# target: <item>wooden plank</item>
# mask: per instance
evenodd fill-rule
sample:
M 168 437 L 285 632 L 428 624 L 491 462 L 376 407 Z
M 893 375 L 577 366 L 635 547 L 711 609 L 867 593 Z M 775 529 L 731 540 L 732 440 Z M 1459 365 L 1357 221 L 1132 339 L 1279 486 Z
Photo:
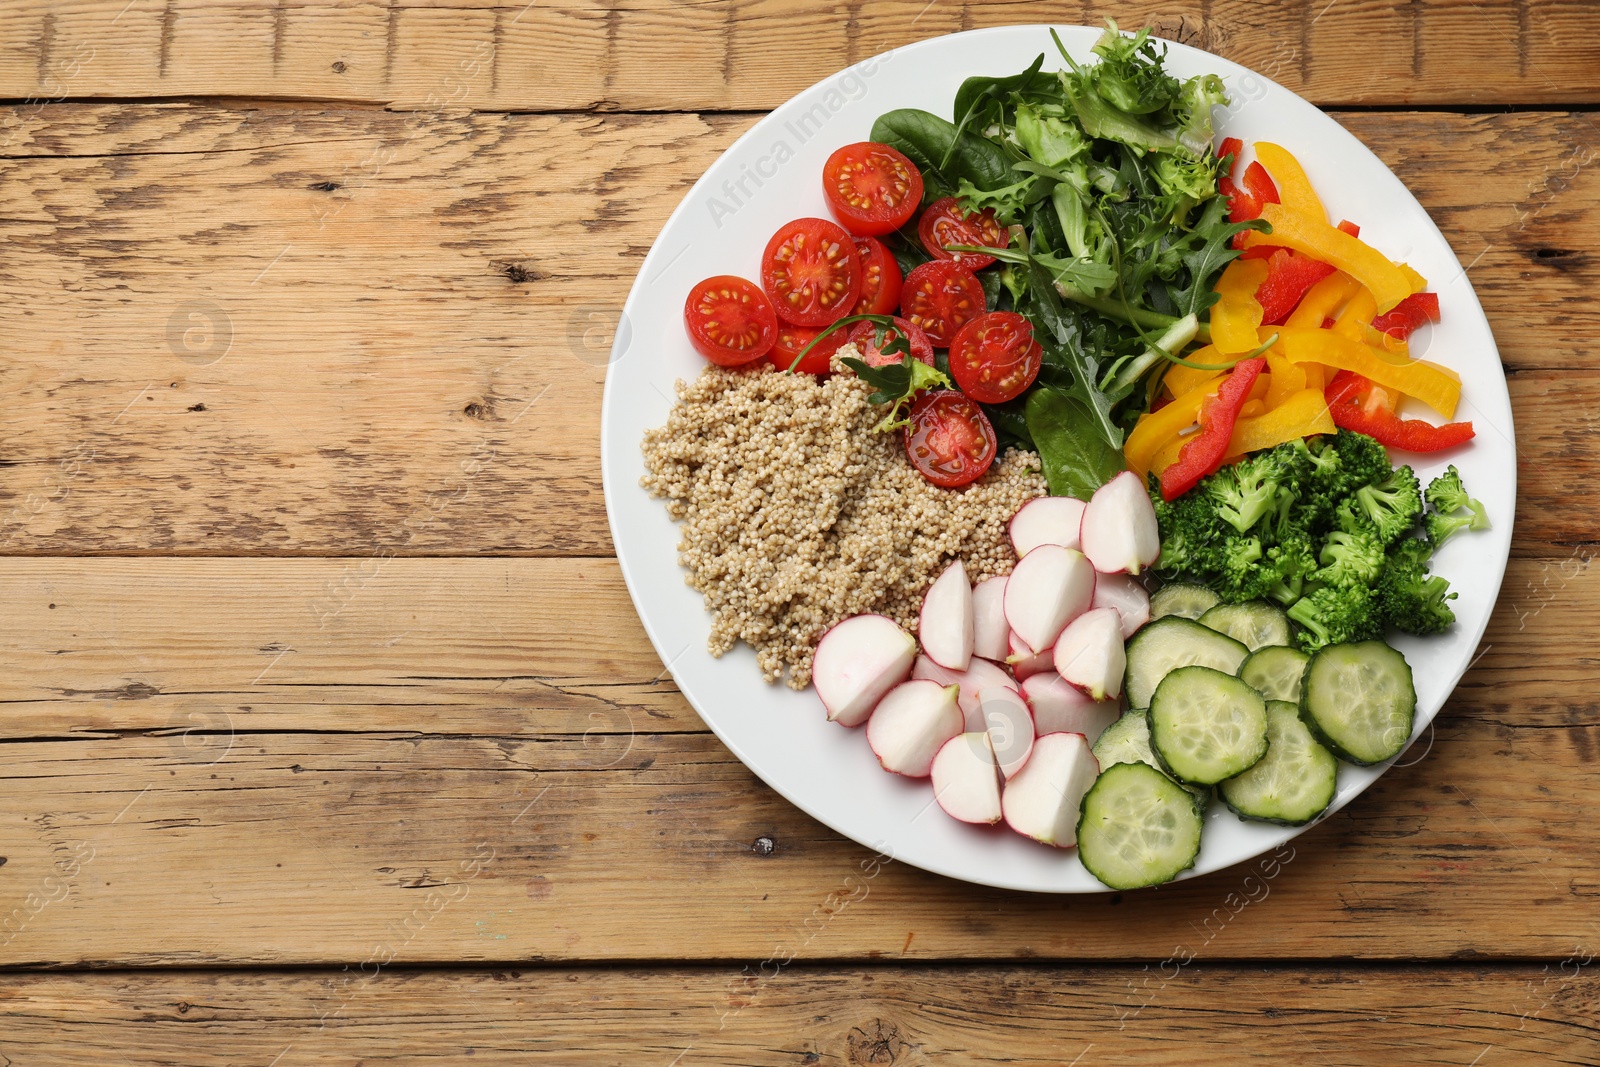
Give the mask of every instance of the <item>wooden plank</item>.
M 1566 560 L 1516 561 L 1483 653 L 1416 756 L 1339 814 L 1293 841 L 1292 852 L 1149 893 L 1062 899 L 980 889 L 888 863 L 809 820 L 761 784 L 709 734 L 693 733 L 688 709 L 654 682 L 658 668 L 626 613 L 613 563 L 559 560 L 394 560 L 322 630 L 305 606 L 344 565 L 338 560 L 8 560 L 0 571 L 15 606 L 0 637 L 10 652 L 0 704 L 10 722 L 0 807 L 0 964 L 226 965 L 358 960 L 425 906 L 426 928 L 409 932 L 400 962 L 749 958 L 780 937 L 800 958 L 1165 958 L 1180 944 L 1215 958 L 1558 956 L 1594 940 L 1596 824 L 1585 813 L 1600 732 L 1591 676 L 1570 642 L 1598 606 L 1586 551 Z M 597 621 L 563 648 L 579 594 Z
M 1241 0 L 1186 0 L 1168 4 L 1124 3 L 1070 7 L 1033 0 L 996 6 L 968 0 L 929 5 L 920 0 L 807 7 L 753 0 L 684 4 L 666 0 L 577 0 L 532 4 L 374 2 L 322 5 L 280 0 L 273 5 L 204 0 L 82 0 L 71 5 L 29 0 L 8 6 L 0 22 L 0 93 L 9 98 L 227 96 L 353 101 L 429 109 L 454 104 L 490 109 L 769 109 L 828 73 L 917 40 L 995 24 L 1086 22 L 1113 15 L 1128 29 L 1150 22 L 1161 35 L 1209 49 L 1252 68 L 1323 104 L 1593 102 L 1600 89 L 1595 82 L 1597 15 L 1583 0 L 1436 0 L 1410 5 L 1305 0 L 1266 7 Z
M 486 972 L 366 970 L 245 974 L 177 972 L 7 976 L 0 988 L 7 1007 L 6 1053 L 17 1063 L 156 1065 L 311 1064 L 444 1062 L 598 1064 L 997 1064 L 1134 1063 L 1163 1067 L 1225 1061 L 1205 1051 L 1226 1046 L 1229 1064 L 1369 1065 L 1393 1054 L 1410 1064 L 1460 1067 L 1473 1059 L 1571 1064 L 1591 1062 L 1594 977 L 1574 956 L 1548 966 L 1297 970 L 1193 963 L 1187 966 L 875 968 L 775 968 L 773 964 L 658 971 L 540 968 Z
M 751 120 L 702 116 L 398 115 L 372 111 L 232 110 L 178 104 L 135 108 L 78 105 L 9 109 L 0 137 L 16 136 L 0 166 L 0 224 L 9 239 L 0 270 L 0 329 L 31 360 L 13 367 L 0 424 L 0 457 L 11 463 L 0 489 L 0 552 L 39 554 L 609 554 L 598 474 L 598 406 L 612 323 L 639 261 L 685 188 Z M 1600 379 L 1593 370 L 1600 315 L 1593 301 L 1600 230 L 1586 115 L 1346 115 L 1341 118 L 1398 169 L 1440 221 L 1479 288 L 1510 369 L 1526 482 L 1517 551 L 1533 555 L 1587 536 L 1599 491 L 1560 472 L 1596 459 Z

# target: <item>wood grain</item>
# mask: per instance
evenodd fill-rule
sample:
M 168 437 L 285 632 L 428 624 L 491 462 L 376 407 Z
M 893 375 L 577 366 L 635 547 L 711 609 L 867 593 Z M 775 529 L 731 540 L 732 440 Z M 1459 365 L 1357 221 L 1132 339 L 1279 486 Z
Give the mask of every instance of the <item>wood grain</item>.
M 0 807 L 0 965 L 239 965 L 363 960 L 373 945 L 403 937 L 398 962 L 761 958 L 776 939 L 800 959 L 1165 958 L 1182 944 L 1209 958 L 1562 958 L 1575 944 L 1594 945 L 1597 829 L 1586 808 L 1598 735 L 1589 663 L 1570 644 L 1600 603 L 1587 556 L 1567 558 L 1515 562 L 1483 652 L 1417 753 L 1342 812 L 1296 839 L 1281 863 L 1245 865 L 1149 893 L 1054 899 L 981 889 L 887 863 L 810 820 L 761 784 L 709 734 L 670 688 L 625 607 L 614 563 L 570 560 L 392 560 L 324 627 L 306 605 L 344 572 L 344 560 L 7 560 L 0 573 L 16 607 L 0 633 L 11 667 L 0 691 L 9 736 Z M 593 624 L 573 623 L 580 598 Z
M 9 98 L 228 96 L 361 102 L 416 109 L 460 105 L 483 109 L 769 109 L 828 73 L 928 37 L 992 25 L 1087 22 L 1114 15 L 1126 28 L 1152 23 L 1161 35 L 1212 50 L 1280 82 L 1320 104 L 1592 103 L 1600 91 L 1594 77 L 1600 16 L 1581 0 L 1528 0 L 1491 4 L 1444 0 L 1404 5 L 1309 0 L 1271 5 L 1235 0 L 1079 5 L 904 0 L 815 6 L 733 0 L 691 4 L 662 0 L 485 5 L 477 3 L 231 3 L 220 0 L 87 0 L 69 5 L 28 0 L 7 5 L 0 24 L 0 93 Z
M 1309 974 L 1292 969 L 1214 965 L 955 967 L 933 969 L 724 967 L 632 972 L 537 968 L 465 973 L 367 969 L 336 973 L 211 974 L 194 972 L 7 977 L 0 985 L 8 1016 L 3 1048 L 15 1063 L 156 1065 L 327 1064 L 473 1063 L 751 1065 L 952 1063 L 1045 1065 L 1119 1063 L 1180 1067 L 1196 1063 L 1365 1065 L 1384 1062 L 1460 1067 L 1472 1060 L 1574 1064 L 1591 1062 L 1595 977 L 1573 961 L 1566 967 L 1328 969 Z
M 16 554 L 339 555 L 362 554 L 609 555 L 598 469 L 598 405 L 613 324 L 640 260 L 683 192 L 750 119 L 712 116 L 403 115 L 361 110 L 234 110 L 174 103 L 139 107 L 72 105 L 8 109 L 0 135 L 13 141 L 0 160 L 0 330 L 31 358 L 0 370 L 10 398 L 0 415 L 0 551 Z M 1590 115 L 1345 114 L 1340 117 L 1420 195 L 1470 270 L 1510 371 L 1524 486 L 1516 552 L 1537 556 L 1589 538 L 1600 492 L 1576 473 L 1600 458 L 1591 413 L 1600 409 L 1594 247 L 1600 246 Z

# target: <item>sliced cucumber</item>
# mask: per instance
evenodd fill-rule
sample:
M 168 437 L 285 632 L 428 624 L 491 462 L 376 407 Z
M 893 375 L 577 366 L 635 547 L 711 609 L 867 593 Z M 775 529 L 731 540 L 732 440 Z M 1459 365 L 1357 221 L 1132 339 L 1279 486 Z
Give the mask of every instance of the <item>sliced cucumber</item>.
M 1207 666 L 1233 675 L 1250 652 L 1243 644 L 1195 621 L 1178 616 L 1169 616 L 1143 626 L 1127 644 L 1125 690 L 1131 708 L 1147 708 L 1156 687 L 1171 670 L 1188 666 Z
M 1148 717 L 1144 710 L 1134 710 L 1125 713 L 1115 722 L 1106 728 L 1094 744 L 1092 750 L 1102 771 L 1116 764 L 1129 763 L 1142 763 L 1165 773 L 1151 748 Z M 1212 791 L 1204 786 L 1178 783 L 1192 795 L 1197 806 L 1203 810 L 1209 803 Z
M 1198 621 L 1202 624 L 1229 636 L 1242 643 L 1252 652 L 1268 646 L 1288 645 L 1290 641 L 1290 629 L 1288 617 L 1281 609 L 1264 601 L 1257 600 L 1238 604 L 1220 604 L 1208 610 Z
M 1303 679 L 1299 713 L 1314 735 L 1337 756 L 1358 765 L 1372 765 L 1393 757 L 1403 750 L 1411 735 L 1415 713 L 1416 697 L 1411 670 L 1402 654 L 1380 640 L 1324 646 L 1310 657 Z
M 1313 735 L 1300 718 L 1297 704 L 1274 700 L 1267 703 L 1267 755 L 1243 773 L 1222 783 L 1218 789 L 1228 806 L 1242 817 L 1287 825 L 1301 825 L 1325 811 L 1336 793 L 1337 760 Z
M 1165 768 L 1182 781 L 1209 786 L 1240 774 L 1261 759 L 1267 751 L 1267 724 L 1265 703 L 1261 695 L 1234 675 L 1200 665 L 1170 671 L 1157 688 L 1149 708 L 1151 747 Z
M 1171 582 L 1163 585 L 1152 595 L 1150 605 L 1150 616 L 1152 620 L 1171 615 L 1197 620 L 1206 612 L 1220 603 L 1220 596 L 1203 585 L 1185 582 Z
M 1112 889 L 1130 889 L 1161 884 L 1194 865 L 1201 841 L 1202 817 L 1187 793 L 1166 775 L 1142 762 L 1116 764 L 1103 771 L 1083 799 L 1077 833 L 1079 857 L 1090 873 Z
M 1262 648 L 1252 653 L 1240 667 L 1239 677 L 1258 691 L 1267 700 L 1285 701 L 1298 704 L 1303 674 L 1310 657 L 1307 653 L 1289 646 L 1275 645 Z

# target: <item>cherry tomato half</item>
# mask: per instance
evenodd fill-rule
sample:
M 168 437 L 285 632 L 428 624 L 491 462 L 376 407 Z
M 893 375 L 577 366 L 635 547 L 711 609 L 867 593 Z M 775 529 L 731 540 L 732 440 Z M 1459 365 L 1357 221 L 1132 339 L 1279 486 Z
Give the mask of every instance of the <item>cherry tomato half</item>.
M 701 281 L 690 292 L 684 309 L 685 323 L 691 342 L 698 352 L 714 363 L 724 366 L 739 366 L 758 360 L 773 347 L 779 329 L 773 308 L 766 295 L 753 282 L 734 276 L 716 276 Z
M 993 463 L 997 452 L 997 439 L 991 423 L 976 402 L 954 390 L 939 390 L 925 393 L 913 402 L 908 416 L 911 424 L 905 431 L 905 446 L 909 460 L 928 481 L 937 486 L 951 488 L 967 485 L 983 475 Z
M 1032 384 L 1041 369 L 1042 348 L 1034 338 L 1032 324 L 1023 316 L 1013 311 L 995 311 L 982 315 L 963 326 L 951 342 L 949 352 L 951 376 L 966 395 L 982 403 L 996 404 L 1015 399 Z
M 779 318 L 796 326 L 825 327 L 851 311 L 860 293 L 860 265 L 851 236 L 835 223 L 824 219 L 800 218 L 781 227 L 768 242 L 762 257 L 761 283 Z
M 776 342 L 766 358 L 779 370 L 788 370 L 801 350 L 821 333 L 820 329 L 796 326 L 781 321 L 778 325 Z M 810 350 L 794 370 L 820 376 L 829 373 L 832 355 L 847 342 L 851 332 L 841 327 L 833 332 L 820 344 Z
M 861 293 L 851 314 L 891 314 L 898 308 L 903 279 L 898 263 L 885 245 L 873 237 L 855 237 L 854 242 L 861 265 Z
M 921 173 L 912 161 L 893 147 L 875 142 L 860 142 L 837 149 L 826 161 L 823 173 L 824 191 L 833 214 L 852 234 L 870 236 L 890 233 L 904 225 L 915 212 L 923 197 L 924 187 Z
M 923 213 L 917 226 L 921 242 L 929 254 L 939 260 L 955 260 L 970 270 L 979 270 L 995 262 L 994 257 L 982 254 L 949 252 L 946 245 L 967 245 L 1006 248 L 1009 242 L 1009 232 L 998 223 L 992 210 L 988 209 L 972 214 L 962 212 L 955 197 L 946 197 L 932 203 Z
M 935 347 L 946 347 L 961 327 L 984 313 L 986 304 L 982 285 L 964 263 L 938 259 L 916 266 L 904 279 L 901 298 L 902 315 L 911 322 L 922 327 Z
M 900 362 L 903 357 L 901 353 L 884 354 L 876 342 L 877 325 L 872 322 L 859 322 L 851 329 L 848 340 L 860 350 L 862 360 L 870 366 L 880 366 Z M 894 317 L 895 326 L 885 331 L 883 346 L 887 347 L 894 339 L 903 333 L 907 339 L 911 356 L 929 366 L 935 366 L 933 346 L 922 328 L 902 318 Z

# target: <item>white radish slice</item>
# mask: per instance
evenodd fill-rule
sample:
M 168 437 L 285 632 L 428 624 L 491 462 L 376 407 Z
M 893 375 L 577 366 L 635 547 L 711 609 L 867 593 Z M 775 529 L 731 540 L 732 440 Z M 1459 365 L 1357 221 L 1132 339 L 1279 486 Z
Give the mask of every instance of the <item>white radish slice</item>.
M 1020 694 L 1010 688 L 989 688 L 980 692 L 980 704 L 996 760 L 1004 777 L 1009 778 L 1019 771 L 1027 761 L 1034 745 L 1035 727 L 1031 712 Z
M 963 562 L 958 559 L 952 563 L 930 587 L 924 597 L 920 615 L 919 634 L 924 654 L 942 666 L 957 671 L 966 671 L 973 654 L 974 640 L 974 610 L 973 593 Z
M 1080 549 L 1080 532 L 1082 516 L 1086 505 L 1084 501 L 1068 497 L 1046 496 L 1033 499 L 1023 505 L 1014 515 L 1009 525 L 1010 539 L 1019 558 L 1041 545 L 1049 544 L 1072 549 Z
M 1054 545 L 1042 545 L 1032 550 L 1018 562 L 1006 584 L 1004 608 L 1009 625 L 1025 645 L 1034 650 L 1044 650 L 1052 646 L 1066 624 L 1089 607 L 1092 599 L 1095 576 L 1093 568 L 1082 552 Z
M 931 779 L 937 802 L 946 813 L 959 820 L 970 823 L 992 825 L 1000 821 L 1002 814 L 1001 807 L 1000 776 L 988 732 L 970 732 L 957 735 L 940 748 L 931 765 Z
M 1035 732 L 1039 735 L 1057 732 L 1082 733 L 1092 744 L 1120 715 L 1119 702 L 1115 700 L 1095 701 L 1052 671 L 1031 675 L 1022 684 L 1023 695 L 1033 712 Z
M 937 751 L 949 740 L 962 732 L 963 718 L 957 702 L 957 688 L 922 679 L 901 683 L 887 693 L 873 711 L 866 730 L 869 744 L 884 769 L 913 778 L 928 776 Z
M 1011 675 L 994 664 L 982 659 L 973 659 L 967 671 L 957 672 L 940 666 L 924 655 L 917 657 L 912 673 L 912 679 L 933 681 L 941 685 L 957 685 L 960 690 L 958 701 L 965 718 L 965 731 L 980 732 L 987 728 L 981 711 L 980 694 L 984 689 L 1006 687 L 1016 690 L 1018 685 Z
M 849 728 L 865 722 L 881 698 L 909 676 L 917 651 L 915 639 L 886 616 L 868 614 L 851 617 L 837 624 L 824 634 L 817 646 L 813 660 L 813 681 L 830 719 Z
M 1076 831 L 1082 799 L 1099 773 L 1098 764 L 1086 739 L 1077 733 L 1049 733 L 1036 738 L 1032 755 L 1026 765 L 1005 783 L 1002 798 L 1002 812 L 1007 824 L 1019 833 L 1045 844 L 1063 848 L 1077 845 Z
M 1008 640 L 1010 653 L 1006 661 L 1019 682 L 1041 672 L 1054 670 L 1053 651 L 1047 647 L 1045 651 L 1037 653 L 1027 646 L 1015 633 L 1010 633 Z
M 1150 619 L 1150 595 L 1133 577 L 1123 574 L 1106 574 L 1097 576 L 1091 608 L 1111 607 L 1118 611 L 1121 621 L 1122 635 L 1125 640 L 1130 637 Z
M 1124 471 L 1113 478 L 1094 493 L 1084 512 L 1081 530 L 1081 548 L 1098 572 L 1137 574 L 1155 563 L 1160 554 L 1159 527 L 1152 503 L 1140 478 L 1131 471 Z
M 995 576 L 978 583 L 972 591 L 974 626 L 973 654 L 984 659 L 1003 662 L 1009 654 L 1009 627 L 1004 614 L 1004 591 L 1007 579 L 1003 576 Z
M 1126 666 L 1125 648 L 1122 637 L 1120 616 L 1114 608 L 1098 608 L 1084 613 L 1065 628 L 1054 649 L 1055 670 L 1063 680 L 1081 689 L 1095 701 L 1120 697 Z

